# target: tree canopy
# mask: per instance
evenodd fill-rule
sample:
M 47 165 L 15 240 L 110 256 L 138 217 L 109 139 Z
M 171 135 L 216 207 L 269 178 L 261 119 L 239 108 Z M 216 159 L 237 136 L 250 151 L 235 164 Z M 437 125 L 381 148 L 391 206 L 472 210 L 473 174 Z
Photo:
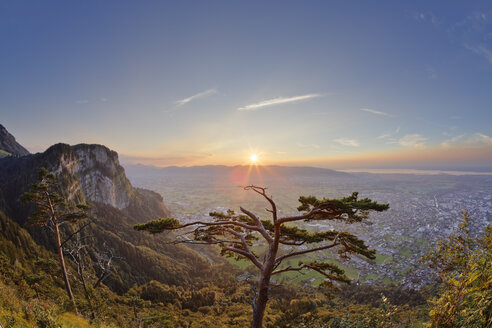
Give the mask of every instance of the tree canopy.
M 433 301 L 430 313 L 432 320 L 431 327 L 441 327 L 445 328 L 460 327 L 485 328 L 492 327 L 492 228 L 490 224 L 485 230 L 483 236 L 473 236 L 469 229 L 469 218 L 466 212 L 458 232 L 438 242 L 436 248 L 431 250 L 422 260 L 429 262 L 429 266 L 435 269 L 442 284 L 442 290 L 438 298 Z
M 335 264 L 317 261 L 299 262 L 294 266 L 282 266 L 284 260 L 305 255 L 310 253 L 332 249 L 336 249 L 339 256 L 347 258 L 352 254 L 357 254 L 370 259 L 375 259 L 375 251 L 371 249 L 359 238 L 348 232 L 332 230 L 321 232 L 311 232 L 300 227 L 303 222 L 336 220 L 348 224 L 360 222 L 366 219 L 370 211 L 384 211 L 389 208 L 389 204 L 380 204 L 367 198 L 359 199 L 357 191 L 347 197 L 337 199 L 317 198 L 313 196 L 300 196 L 299 215 L 279 217 L 276 203 L 266 192 L 266 188 L 253 185 L 248 185 L 243 190 L 254 192 L 263 197 L 269 205 L 268 211 L 271 217 L 265 220 L 240 206 L 240 214 L 230 209 L 226 213 L 214 212 L 210 213 L 211 220 L 201 220 L 182 224 L 174 218 L 164 218 L 137 225 L 133 228 L 140 231 L 147 231 L 154 234 L 165 231 L 189 228 L 188 233 L 182 235 L 181 242 L 217 245 L 221 248 L 221 255 L 247 259 L 259 269 L 259 277 L 252 306 L 253 310 L 253 327 L 261 327 L 270 287 L 272 276 L 290 271 L 314 270 L 325 277 L 325 286 L 332 286 L 336 282 L 348 283 L 349 279 L 341 268 Z M 268 246 L 265 254 L 256 254 L 252 247 L 260 238 Z

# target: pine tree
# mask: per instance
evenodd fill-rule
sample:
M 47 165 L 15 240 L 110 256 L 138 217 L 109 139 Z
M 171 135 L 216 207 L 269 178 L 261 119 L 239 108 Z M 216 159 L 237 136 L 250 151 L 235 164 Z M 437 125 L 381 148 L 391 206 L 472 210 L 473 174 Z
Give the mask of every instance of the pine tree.
M 82 219 L 87 218 L 87 205 L 79 204 L 73 208 L 69 207 L 65 201 L 56 190 L 59 188 L 55 175 L 44 168 L 40 168 L 38 175 L 38 182 L 32 185 L 29 192 L 24 193 L 21 197 L 22 203 L 32 203 L 36 205 L 36 211 L 28 218 L 27 225 L 31 226 L 48 227 L 54 236 L 61 270 L 67 293 L 76 310 L 75 302 L 67 272 L 64 258 L 63 247 L 66 241 L 62 241 L 60 231 L 60 226 L 65 223 L 71 223 Z
M 267 211 L 271 214 L 271 219 L 262 219 L 251 212 L 241 207 L 242 215 L 230 210 L 225 213 L 211 212 L 212 221 L 197 221 L 184 224 L 173 218 L 164 218 L 137 225 L 133 228 L 142 231 L 147 231 L 154 234 L 170 230 L 174 230 L 192 227 L 193 239 L 183 241 L 194 243 L 218 245 L 221 249 L 221 254 L 225 256 L 233 256 L 248 260 L 259 269 L 259 277 L 254 299 L 252 303 L 253 313 L 252 327 L 257 328 L 261 327 L 268 299 L 272 277 L 285 272 L 313 270 L 325 277 L 325 285 L 332 286 L 335 282 L 350 283 L 349 279 L 341 268 L 334 264 L 315 261 L 311 261 L 306 263 L 300 262 L 295 266 L 280 266 L 284 260 L 320 251 L 331 249 L 337 249 L 338 254 L 343 257 L 347 257 L 351 254 L 358 254 L 370 259 L 375 259 L 375 251 L 368 248 L 363 241 L 351 233 L 331 230 L 323 232 L 312 233 L 296 226 L 303 222 L 335 220 L 349 224 L 364 221 L 370 211 L 384 211 L 390 207 L 386 204 L 379 204 L 367 198 L 358 199 L 358 193 L 353 193 L 351 196 L 339 199 L 319 199 L 313 196 L 298 198 L 301 204 L 297 209 L 302 213 L 296 216 L 278 217 L 277 205 L 270 196 L 266 195 L 266 188 L 252 185 L 243 188 L 261 195 L 269 204 Z M 261 257 L 254 253 L 250 248 L 259 237 L 263 239 L 268 246 L 265 256 Z M 285 251 L 278 248 L 281 247 L 291 247 L 291 251 Z M 317 246 L 306 247 L 313 244 Z

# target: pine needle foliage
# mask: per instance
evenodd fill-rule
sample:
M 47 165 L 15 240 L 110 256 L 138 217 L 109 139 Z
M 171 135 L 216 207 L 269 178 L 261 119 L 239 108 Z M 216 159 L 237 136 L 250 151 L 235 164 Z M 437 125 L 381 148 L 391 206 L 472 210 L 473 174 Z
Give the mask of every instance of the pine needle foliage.
M 60 231 L 60 225 L 73 222 L 84 219 L 88 217 L 86 211 L 89 207 L 84 204 L 78 204 L 73 207 L 69 207 L 65 200 L 58 193 L 59 186 L 56 180 L 56 176 L 44 168 L 40 168 L 38 175 L 38 181 L 31 186 L 30 190 L 21 196 L 22 203 L 30 203 L 34 204 L 36 208 L 33 214 L 28 218 L 27 225 L 31 226 L 46 227 L 50 229 L 55 239 L 58 256 L 67 294 L 76 310 L 75 302 L 65 264 L 63 249 L 63 245 L 66 241 L 62 241 Z

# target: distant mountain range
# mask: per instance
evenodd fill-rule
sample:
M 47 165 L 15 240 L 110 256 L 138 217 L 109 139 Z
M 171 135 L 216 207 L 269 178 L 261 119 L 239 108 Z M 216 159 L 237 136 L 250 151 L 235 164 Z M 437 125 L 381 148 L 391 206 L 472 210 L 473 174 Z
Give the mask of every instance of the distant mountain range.
M 263 180 L 268 180 L 287 179 L 291 177 L 337 177 L 350 178 L 351 174 L 324 168 L 308 167 L 296 167 L 272 165 L 246 165 L 230 166 L 216 165 L 198 166 L 182 167 L 174 166 L 162 167 L 150 166 L 139 164 L 123 164 L 129 177 L 139 177 L 152 176 L 159 174 L 170 176 L 177 176 L 181 175 L 194 176 L 206 176 L 217 179 L 233 177 L 233 180 L 242 181 L 253 183 Z

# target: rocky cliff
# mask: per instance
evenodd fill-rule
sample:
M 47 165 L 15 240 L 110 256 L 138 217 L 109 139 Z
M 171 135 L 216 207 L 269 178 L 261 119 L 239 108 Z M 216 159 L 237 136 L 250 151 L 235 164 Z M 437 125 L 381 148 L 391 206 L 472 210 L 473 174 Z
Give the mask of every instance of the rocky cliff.
M 153 217 L 160 217 L 169 215 L 159 195 L 143 191 L 132 187 L 125 174 L 124 168 L 119 164 L 118 154 L 104 146 L 82 144 L 71 146 L 64 144 L 57 144 L 42 153 L 15 158 L 9 157 L 0 159 L 0 188 L 8 205 L 7 212 L 11 216 L 19 219 L 20 224 L 25 220 L 25 210 L 19 202 L 19 198 L 22 193 L 28 190 L 30 185 L 34 183 L 40 167 L 44 167 L 59 176 L 62 187 L 61 191 L 68 200 L 74 200 L 80 202 L 89 202 L 105 204 L 121 210 L 130 209 L 134 203 L 150 197 Z
M 14 136 L 10 134 L 4 126 L 0 124 L 0 157 L 7 156 L 14 156 L 18 157 L 28 155 L 30 154 L 29 151 L 22 146 L 15 140 Z
M 205 274 L 209 267 L 207 260 L 194 250 L 182 245 L 169 245 L 169 236 L 164 235 L 152 237 L 133 230 L 134 224 L 170 215 L 160 195 L 152 191 L 132 187 L 118 159 L 118 154 L 104 146 L 83 144 L 72 146 L 65 144 L 56 144 L 44 152 L 20 157 L 6 157 L 0 159 L 0 210 L 19 224 L 23 225 L 34 208 L 20 203 L 19 198 L 36 181 L 39 168 L 43 167 L 58 175 L 60 184 L 60 193 L 69 201 L 88 203 L 92 207 L 91 214 L 96 223 L 85 230 L 93 239 L 92 246 L 99 249 L 110 248 L 123 259 L 115 265 L 117 273 L 105 282 L 115 291 L 124 292 L 133 285 L 155 280 L 170 284 L 185 284 Z M 51 237 L 41 228 L 30 228 L 29 231 L 37 243 L 49 249 L 53 249 Z M 66 226 L 65 234 L 69 233 L 70 226 Z

